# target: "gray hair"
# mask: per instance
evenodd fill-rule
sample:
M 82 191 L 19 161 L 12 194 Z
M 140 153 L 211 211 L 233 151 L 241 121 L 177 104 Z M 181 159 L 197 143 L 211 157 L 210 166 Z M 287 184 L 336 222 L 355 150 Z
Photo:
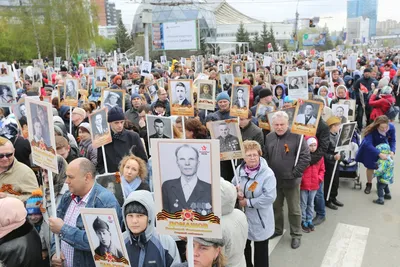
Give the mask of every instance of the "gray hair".
M 392 93 L 392 88 L 389 86 L 384 86 L 381 90 L 381 94 L 383 94 L 388 95 Z
M 289 121 L 289 117 L 287 113 L 283 111 L 279 111 L 275 113 L 274 113 L 271 119 L 272 124 L 277 118 L 281 118 L 286 120 L 287 122 Z

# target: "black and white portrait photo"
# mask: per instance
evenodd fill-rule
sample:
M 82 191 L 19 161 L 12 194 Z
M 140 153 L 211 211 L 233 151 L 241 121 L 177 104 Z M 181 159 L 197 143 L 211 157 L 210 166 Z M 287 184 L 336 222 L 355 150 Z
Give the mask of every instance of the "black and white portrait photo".
M 30 112 L 32 121 L 32 130 L 33 128 L 32 137 L 33 141 L 37 144 L 43 142 L 48 148 L 51 147 L 51 139 L 49 131 L 49 123 L 47 115 L 47 107 L 42 105 L 31 103 L 30 108 L 31 108 Z M 29 123 L 28 121 L 28 125 L 29 127 Z
M 23 117 L 27 118 L 27 110 L 26 105 L 23 101 L 22 103 L 16 104 L 12 106 L 12 111 L 18 120 L 22 118 Z
M 333 115 L 341 119 L 341 123 L 346 123 L 348 120 L 348 112 L 349 106 L 344 104 L 332 104 L 332 109 Z
M 33 80 L 32 78 L 33 83 L 38 83 L 42 84 L 42 73 L 40 68 L 34 67 L 32 70 L 32 76 Z
M 77 99 L 78 97 L 78 80 L 74 79 L 66 79 L 65 82 L 65 95 L 64 99 Z
M 198 74 L 203 72 L 203 61 L 199 60 L 201 61 L 196 61 L 195 64 L 195 74 Z
M 165 56 L 160 56 L 160 61 L 162 65 L 166 65 L 167 63 L 167 57 Z
M 297 103 L 295 112 L 294 117 L 294 121 L 291 127 L 291 133 L 302 134 L 309 136 L 315 136 L 320 119 L 323 109 L 323 103 L 317 101 L 311 100 L 302 100 Z
M 151 115 L 146 115 L 146 122 L 148 141 L 150 147 L 151 145 L 150 139 L 157 138 L 165 139 L 169 139 L 173 138 L 173 126 L 172 121 L 170 117 L 155 116 Z
M 237 80 L 241 81 L 243 78 L 243 65 L 240 63 L 232 63 L 232 73 L 234 77 L 235 80 Z
M 308 81 L 303 79 L 305 78 L 302 76 L 291 76 L 289 77 L 288 78 L 289 82 L 288 87 L 289 85 L 289 90 L 292 89 L 298 89 L 305 88 L 307 87 L 306 82 Z
M 180 106 L 189 106 L 191 105 L 192 95 L 192 91 L 191 84 L 189 81 L 185 80 L 175 80 L 171 81 L 170 79 L 170 84 L 171 100 L 173 104 L 176 104 Z
M 288 84 L 288 95 L 289 95 L 291 99 L 308 99 L 308 75 L 307 71 L 303 70 L 299 70 L 301 71 L 290 71 L 288 72 L 286 80 Z
M 119 90 L 105 89 L 104 91 L 103 89 L 103 93 L 102 100 L 103 98 L 102 107 L 107 107 L 107 110 L 109 110 L 114 107 L 117 106 L 125 110 L 125 99 L 124 101 L 125 91 L 123 90 Z
M 218 71 L 219 73 L 223 73 L 225 70 L 224 65 L 221 61 L 219 64 L 218 62 Z
M 246 62 L 246 72 L 249 73 L 255 73 L 256 71 L 256 62 Z
M 349 150 L 350 148 L 351 141 L 353 136 L 356 125 L 355 121 L 350 123 L 346 123 L 341 125 L 340 136 L 339 134 L 338 142 L 336 147 L 335 152 L 340 151 Z
M 120 204 L 122 206 L 124 202 L 123 189 L 122 191 L 121 183 L 117 182 L 117 178 L 115 174 L 116 173 L 107 173 L 109 174 L 97 175 L 96 177 L 96 181 L 105 188 L 112 193 L 113 193 L 116 198 Z
M 181 65 L 184 66 L 186 65 L 186 58 L 182 57 L 181 56 L 180 61 Z
M 317 121 L 319 106 L 316 105 L 312 103 L 304 103 L 299 109 L 299 111 L 296 117 L 296 118 L 295 122 L 299 124 L 308 125 L 315 125 Z
M 0 104 L 11 104 L 16 102 L 16 92 L 15 85 L 12 83 L 14 82 L 1 82 L 0 80 Z
M 146 76 L 152 73 L 151 72 L 152 63 L 148 61 L 143 61 L 140 66 L 141 74 L 141 76 Z
M 107 69 L 105 68 L 96 67 L 95 69 L 95 73 L 96 81 L 101 82 L 106 82 L 107 80 Z
M 274 76 L 283 76 L 283 65 L 277 64 L 275 64 L 274 69 Z
M 199 97 L 197 98 L 211 100 L 213 99 L 214 90 L 215 91 L 213 87 L 212 83 L 208 83 L 208 81 L 203 81 L 205 82 L 200 81 L 202 82 L 199 82 Z
M 107 121 L 107 111 L 106 107 L 96 111 L 89 115 L 89 121 L 91 128 L 91 132 L 92 144 L 94 148 L 97 148 L 107 144 L 111 142 L 112 141 L 110 129 L 109 125 Z
M 217 136 L 216 137 L 220 142 L 220 152 L 222 153 L 227 152 L 240 151 L 241 149 L 240 145 L 240 141 L 237 135 L 236 129 L 234 124 L 229 124 L 223 121 L 219 123 L 214 125 L 214 132 Z
M 339 104 L 346 105 L 348 106 L 348 118 L 347 116 L 348 121 L 353 121 L 355 120 L 355 116 L 356 100 L 350 99 L 341 99 L 340 101 L 339 99 Z
M 135 65 L 137 66 L 141 66 L 143 61 L 143 57 L 141 56 L 135 56 Z
M 233 95 L 233 99 L 232 97 L 233 102 L 233 106 L 235 106 L 238 108 L 246 108 L 248 105 L 248 88 L 244 86 L 235 86 L 234 88 Z
M 336 68 L 336 53 L 334 52 L 327 52 L 329 53 L 324 53 L 324 61 L 325 69 L 328 70 L 332 70 Z
M 5 76 L 9 75 L 8 70 L 7 62 L 0 62 L 0 76 Z
M 221 74 L 220 77 L 220 79 L 222 91 L 229 91 L 227 90 L 232 89 L 232 86 L 234 82 L 234 79 L 233 74 Z
M 276 109 L 274 105 L 268 105 L 258 104 L 257 107 L 256 113 L 256 117 L 258 121 L 259 125 L 260 128 L 268 130 L 270 129 L 268 114 L 275 111 L 275 109 Z

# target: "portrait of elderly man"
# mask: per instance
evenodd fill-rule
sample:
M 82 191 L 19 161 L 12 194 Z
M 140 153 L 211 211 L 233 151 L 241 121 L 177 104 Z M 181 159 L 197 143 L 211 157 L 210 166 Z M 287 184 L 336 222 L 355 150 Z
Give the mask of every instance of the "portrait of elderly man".
M 308 125 L 315 125 L 317 120 L 317 119 L 314 115 L 314 107 L 312 104 L 308 103 L 305 104 L 304 112 L 301 114 L 298 114 L 296 118 L 296 122 L 301 124 Z M 300 111 L 298 112 L 300 113 Z
M 218 131 L 219 135 L 216 139 L 220 140 L 220 151 L 221 153 L 226 152 L 236 151 L 240 150 L 240 146 L 239 139 L 235 136 L 230 133 L 230 129 L 227 123 L 222 123 L 218 125 Z

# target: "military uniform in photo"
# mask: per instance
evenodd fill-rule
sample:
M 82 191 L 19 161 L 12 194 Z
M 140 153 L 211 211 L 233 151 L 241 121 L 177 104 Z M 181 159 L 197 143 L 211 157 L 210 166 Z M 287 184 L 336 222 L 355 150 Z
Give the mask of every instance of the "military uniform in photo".
M 229 134 L 225 137 L 220 136 L 216 139 L 220 140 L 220 152 L 227 152 L 236 151 L 240 150 L 240 145 L 239 140 L 236 136 Z

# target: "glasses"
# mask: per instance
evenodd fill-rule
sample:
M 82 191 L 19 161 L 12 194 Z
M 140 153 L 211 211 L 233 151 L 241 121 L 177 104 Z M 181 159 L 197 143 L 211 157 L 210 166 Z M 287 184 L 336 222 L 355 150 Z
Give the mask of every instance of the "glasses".
M 244 155 L 248 158 L 256 158 L 260 156 L 257 154 L 250 154 L 248 155 Z
M 9 158 L 14 154 L 12 153 L 6 153 L 4 154 L 0 154 L 0 159 L 5 158 L 3 157 Z

